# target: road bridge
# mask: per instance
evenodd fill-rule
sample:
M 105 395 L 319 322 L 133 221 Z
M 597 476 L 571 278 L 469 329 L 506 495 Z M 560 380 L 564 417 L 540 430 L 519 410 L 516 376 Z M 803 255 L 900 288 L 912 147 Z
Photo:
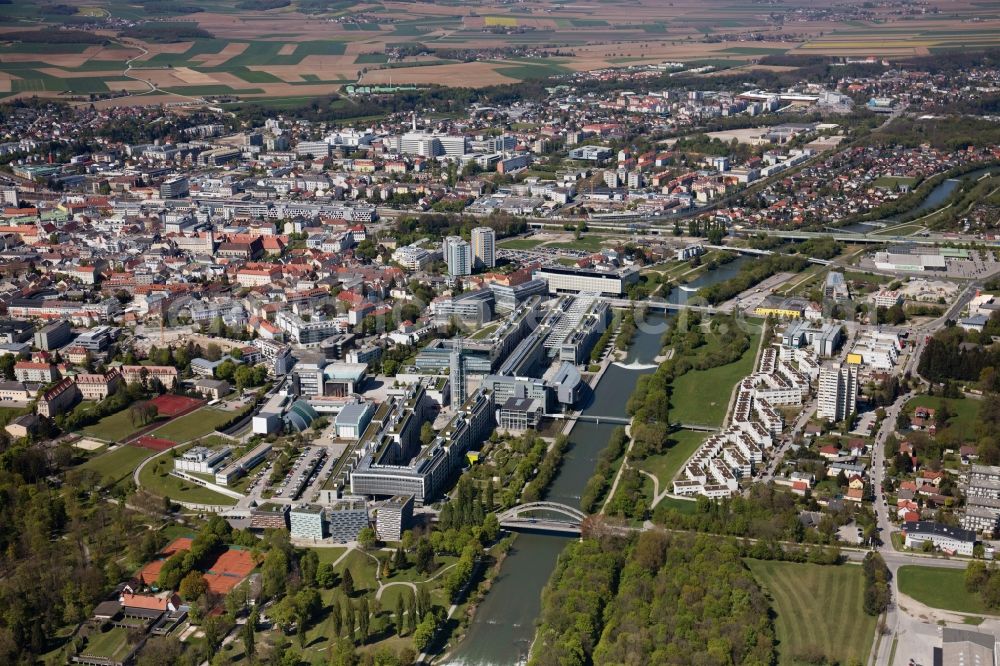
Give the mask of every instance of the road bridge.
M 580 510 L 560 503 L 548 501 L 540 501 L 515 506 L 496 514 L 501 527 L 511 530 L 521 530 L 555 532 L 577 535 L 581 534 L 581 525 L 588 515 Z M 546 514 L 539 517 L 539 513 Z

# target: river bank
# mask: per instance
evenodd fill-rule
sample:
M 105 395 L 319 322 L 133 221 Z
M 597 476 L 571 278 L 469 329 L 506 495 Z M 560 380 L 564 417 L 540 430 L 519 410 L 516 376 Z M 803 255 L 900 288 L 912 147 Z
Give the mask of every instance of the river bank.
M 493 664 L 506 666 L 527 661 L 535 631 L 534 623 L 541 610 L 541 590 L 549 580 L 559 555 L 568 542 L 568 538 L 536 534 L 521 534 L 514 542 L 488 593 L 479 605 L 464 638 L 440 663 L 449 664 Z M 546 499 L 578 507 L 581 494 L 594 469 L 615 425 L 577 421 L 572 427 L 567 423 L 571 445 L 546 495 Z M 580 413 L 590 416 L 624 416 L 627 401 L 640 377 L 652 369 L 634 370 L 615 365 L 609 357 L 601 371 L 592 377 L 594 389 Z M 666 328 L 666 318 L 651 318 L 638 332 L 625 358 L 626 362 L 651 363 L 660 352 L 662 334 Z

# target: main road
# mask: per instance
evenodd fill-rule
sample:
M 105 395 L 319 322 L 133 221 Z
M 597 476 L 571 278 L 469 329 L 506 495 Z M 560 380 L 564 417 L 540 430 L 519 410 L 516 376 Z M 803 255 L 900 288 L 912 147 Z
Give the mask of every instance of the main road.
M 899 594 L 898 573 L 900 566 L 916 564 L 939 567 L 964 569 L 968 560 L 936 558 L 909 553 L 900 553 L 893 548 L 891 536 L 893 527 L 889 512 L 888 498 L 883 491 L 885 476 L 886 454 L 885 445 L 890 435 L 895 432 L 895 425 L 906 404 L 916 393 L 910 388 L 888 406 L 873 445 L 872 462 L 872 482 L 874 490 L 874 505 L 880 542 L 878 550 L 892 575 L 892 598 L 886 612 L 885 623 L 886 633 L 873 649 L 874 666 L 889 666 L 893 641 L 908 630 L 903 627 L 903 619 L 898 606 Z M 914 329 L 916 337 L 909 356 L 901 369 L 904 376 L 909 375 L 914 382 L 921 382 L 917 368 L 928 337 L 945 325 L 947 321 L 956 319 L 975 294 L 977 284 L 969 283 L 943 315 L 923 326 Z

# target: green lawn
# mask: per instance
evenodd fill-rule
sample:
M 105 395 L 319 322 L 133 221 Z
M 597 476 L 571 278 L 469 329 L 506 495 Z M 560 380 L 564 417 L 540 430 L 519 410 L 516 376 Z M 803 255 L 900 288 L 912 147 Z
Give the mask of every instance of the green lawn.
M 723 422 L 732 392 L 734 386 L 753 371 L 753 364 L 756 354 L 759 338 L 759 334 L 752 334 L 750 347 L 738 361 L 706 370 L 692 370 L 674 380 L 671 398 L 670 421 L 676 423 L 686 423 L 717 426 Z
M 128 445 L 124 445 L 112 451 L 106 452 L 87 460 L 80 468 L 98 472 L 101 476 L 103 485 L 111 485 L 131 474 L 139 463 L 155 454 L 152 450 Z
M 89 655 L 112 658 L 114 657 L 121 658 L 128 652 L 128 643 L 127 630 L 120 627 L 115 627 L 104 633 L 94 632 L 88 636 L 88 645 L 84 648 L 83 653 Z
M 911 187 L 916 183 L 916 178 L 908 177 L 882 176 L 873 181 L 873 186 L 885 188 L 892 188 L 894 189 L 902 185 L 910 186 Z
M 96 423 L 83 428 L 83 432 L 87 435 L 103 441 L 113 442 L 126 439 L 146 425 L 133 425 L 129 408 L 120 411 L 105 417 Z
M 583 235 L 580 239 L 569 242 L 557 243 L 552 243 L 546 246 L 546 248 L 563 249 L 577 250 L 582 251 L 595 252 L 605 247 L 609 247 L 614 244 L 608 237 L 600 235 Z
M 687 430 L 674 431 L 670 436 L 670 447 L 665 453 L 654 455 L 636 463 L 637 467 L 653 474 L 659 479 L 661 492 L 666 488 L 672 488 L 671 481 L 681 467 L 707 436 L 707 433 Z
M 373 592 L 377 589 L 375 561 L 365 553 L 359 550 L 354 550 L 340 563 L 336 569 L 337 573 L 342 575 L 344 569 L 350 569 L 354 585 L 354 589 L 358 592 L 365 590 Z
M 233 417 L 233 413 L 208 407 L 204 407 L 194 412 L 174 420 L 150 434 L 153 436 L 173 441 L 180 443 L 203 437 L 215 431 L 216 427 L 227 422 Z
M 524 250 L 533 249 L 539 245 L 542 241 L 535 238 L 511 238 L 499 241 L 498 245 L 502 248 L 518 250 Z
M 876 618 L 866 615 L 863 610 L 864 581 L 862 567 L 855 565 L 828 566 L 747 559 L 746 563 L 757 580 L 771 597 L 778 643 L 778 665 L 802 664 L 801 656 L 814 649 L 822 651 L 828 663 L 847 663 L 853 660 L 863 663 L 867 661 L 875 634 Z
M 698 504 L 694 501 L 684 500 L 671 497 L 666 497 L 655 507 L 658 509 L 668 509 L 677 511 L 683 514 L 691 514 L 695 513 Z
M 336 547 L 332 547 L 330 548 L 317 548 L 311 549 L 316 552 L 320 564 L 327 562 L 331 563 L 337 560 L 346 550 L 346 548 Z
M 976 433 L 976 426 L 978 419 L 980 401 L 968 398 L 956 399 L 949 399 L 933 396 L 921 395 L 913 398 L 905 405 L 908 413 L 918 407 L 923 407 L 939 409 L 942 403 L 947 404 L 949 410 L 953 415 L 948 422 L 948 430 L 957 435 L 963 440 L 975 439 Z
M 237 500 L 204 487 L 169 474 L 173 467 L 173 458 L 167 455 L 145 466 L 139 476 L 140 485 L 143 489 L 160 496 L 166 496 L 175 501 L 205 504 L 234 505 Z
M 966 613 L 983 614 L 988 612 L 979 594 L 966 592 L 964 581 L 964 569 L 948 569 L 924 566 L 907 565 L 899 568 L 898 575 L 898 584 L 901 592 L 930 607 Z

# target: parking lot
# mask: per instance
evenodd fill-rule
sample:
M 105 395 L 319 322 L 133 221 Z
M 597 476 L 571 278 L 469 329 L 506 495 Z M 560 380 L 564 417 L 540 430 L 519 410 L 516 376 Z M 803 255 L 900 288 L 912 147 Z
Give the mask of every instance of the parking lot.
M 293 466 L 282 482 L 274 485 L 274 497 L 292 500 L 297 499 L 308 484 L 312 482 L 313 476 L 317 473 L 318 467 L 326 455 L 325 447 L 308 446 L 293 461 Z

